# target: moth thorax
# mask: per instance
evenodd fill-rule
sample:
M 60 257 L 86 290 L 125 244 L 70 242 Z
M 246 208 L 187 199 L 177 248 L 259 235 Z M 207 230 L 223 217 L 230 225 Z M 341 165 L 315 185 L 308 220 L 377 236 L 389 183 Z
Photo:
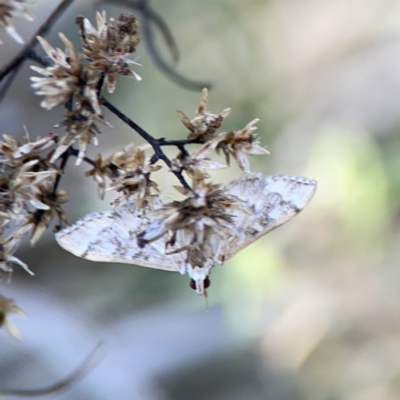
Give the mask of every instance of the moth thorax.
M 205 265 L 207 260 L 206 259 L 204 249 L 199 249 L 193 246 L 193 247 L 188 250 L 188 260 L 189 264 L 193 266 L 193 268 L 197 268 L 200 269 Z

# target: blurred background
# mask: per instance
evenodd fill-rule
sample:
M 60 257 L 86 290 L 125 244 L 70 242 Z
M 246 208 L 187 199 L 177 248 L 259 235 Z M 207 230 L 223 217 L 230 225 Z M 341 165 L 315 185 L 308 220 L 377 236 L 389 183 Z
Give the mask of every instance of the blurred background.
M 152 7 L 169 24 L 182 54 L 177 70 L 186 76 L 213 82 L 208 109 L 217 113 L 230 106 L 232 110 L 221 131 L 240 129 L 254 118 L 260 118 L 258 134 L 271 153 L 270 157 L 253 156 L 251 170 L 271 174 L 293 174 L 318 180 L 318 192 L 308 207 L 293 221 L 264 237 L 212 272 L 208 312 L 202 299 L 190 290 L 188 276 L 129 265 L 88 262 L 59 249 L 50 231 L 33 250 L 23 245 L 17 254 L 37 274 L 32 278 L 16 267 L 10 285 L 2 275 L 0 293 L 15 300 L 29 318 L 11 317 L 23 336 L 20 343 L 0 330 L 0 388 L 38 388 L 62 377 L 74 369 L 101 339 L 106 345 L 104 360 L 82 381 L 58 399 L 232 400 L 342 400 L 400 400 L 400 3 L 395 0 L 219 0 L 151 0 Z M 135 55 L 142 66 L 134 68 L 143 78 L 142 83 L 120 77 L 116 92 L 107 99 L 155 137 L 182 138 L 188 134 L 176 115 L 177 108 L 193 118 L 200 92 L 189 92 L 170 81 L 155 67 L 143 42 Z M 29 86 L 29 76 L 34 75 L 27 61 L 0 107 L 1 132 L 19 136 L 25 123 L 33 137 L 47 134 L 62 117 L 63 109 L 43 110 Z M 70 223 L 90 212 L 110 208 L 111 196 L 102 201 L 98 197 L 95 182 L 83 177 L 89 166 L 69 164 L 61 186 L 71 194 L 66 209 Z M 95 10 L 106 9 L 108 18 L 128 10 L 127 5 L 93 5 L 92 1 L 79 0 L 68 9 L 46 37 L 53 46 L 63 47 L 56 33 L 62 31 L 80 47 L 74 19 L 80 13 L 94 22 Z M 93 157 L 100 151 L 106 156 L 130 143 L 143 141 L 105 109 L 104 113 L 115 129 L 102 129 L 99 148 L 90 147 L 88 154 Z M 24 38 L 29 38 L 58 2 L 38 0 L 32 10 L 37 17 L 33 24 L 15 19 L 15 25 Z M 0 49 L 0 65 L 4 65 L 20 48 L 2 33 L 4 44 Z M 173 196 L 174 177 L 166 172 L 158 176 L 165 197 Z M 241 174 L 235 164 L 214 177 L 216 181 L 227 181 Z M 155 35 L 161 54 L 169 58 L 160 35 Z

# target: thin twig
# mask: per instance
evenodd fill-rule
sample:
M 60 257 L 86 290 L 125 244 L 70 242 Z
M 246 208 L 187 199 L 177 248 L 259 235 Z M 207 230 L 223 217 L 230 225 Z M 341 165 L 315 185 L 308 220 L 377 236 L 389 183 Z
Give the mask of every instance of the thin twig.
M 167 46 L 171 52 L 173 60 L 175 61 L 177 55 L 173 54 L 177 51 L 176 43 L 168 26 L 158 14 L 151 8 L 148 0 L 101 0 L 100 2 L 111 4 L 115 4 L 124 5 L 133 8 L 140 13 L 141 17 L 143 38 L 150 56 L 154 63 L 167 77 L 180 86 L 186 89 L 196 91 L 201 91 L 204 87 L 209 89 L 212 87 L 212 83 L 208 81 L 199 81 L 184 76 L 177 72 L 162 56 L 158 50 L 155 41 L 152 28 L 152 23 L 159 28 L 167 44 Z
M 153 149 L 156 156 L 160 159 L 164 161 L 169 168 L 171 168 L 172 164 L 170 160 L 161 149 L 158 139 L 155 139 L 142 128 L 120 111 L 114 106 L 105 99 L 101 98 L 102 105 L 103 105 L 124 122 L 133 129 L 145 140 L 151 145 Z M 183 187 L 190 190 L 191 189 L 182 175 L 182 174 L 176 171 L 172 171 L 181 183 Z
M 140 1 L 136 8 L 146 18 L 143 18 L 142 29 L 143 35 L 146 39 L 146 44 L 154 64 L 172 80 L 180 86 L 186 89 L 196 91 L 200 91 L 204 88 L 211 89 L 213 83 L 204 81 L 199 81 L 183 76 L 171 67 L 160 55 L 156 47 L 150 22 L 154 17 L 154 12 L 150 7 L 147 0 L 146 2 Z
M 0 396 L 17 397 L 21 396 L 36 397 L 48 395 L 61 394 L 83 379 L 100 361 L 99 353 L 104 344 L 101 341 L 85 359 L 80 366 L 79 366 L 69 375 L 65 378 L 56 382 L 55 383 L 43 388 L 22 390 L 18 389 L 13 390 L 0 390 Z
M 204 142 L 198 139 L 187 139 L 175 140 L 171 140 L 163 138 L 159 138 L 155 140 L 157 140 L 159 145 L 162 146 L 175 146 L 179 148 L 186 145 L 191 144 L 203 144 Z

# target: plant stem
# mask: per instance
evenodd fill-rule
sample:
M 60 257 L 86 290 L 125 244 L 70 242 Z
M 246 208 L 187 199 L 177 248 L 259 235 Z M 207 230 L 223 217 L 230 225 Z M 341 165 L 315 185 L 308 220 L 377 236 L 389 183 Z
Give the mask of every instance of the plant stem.
M 105 99 L 103 97 L 101 100 L 103 105 L 124 122 L 133 129 L 145 140 L 151 145 L 157 158 L 163 160 L 170 169 L 172 165 L 170 160 L 161 149 L 161 144 L 160 146 L 159 139 L 154 138 L 138 125 L 115 107 Z M 182 174 L 176 171 L 172 171 L 181 183 L 183 187 L 190 190 L 191 189 L 182 175 Z
M 73 1 L 74 0 L 61 0 L 61 1 L 39 28 L 37 30 L 16 56 L 0 70 L 0 82 L 9 74 L 12 72 L 15 77 L 16 72 L 13 72 L 19 70 L 23 61 L 27 58 L 33 58 L 33 54 L 36 54 L 32 50 L 37 41 L 36 37 L 44 35 L 47 33 L 58 18 Z M 10 83 L 7 81 L 1 89 L 0 87 L 0 102 L 9 87 Z

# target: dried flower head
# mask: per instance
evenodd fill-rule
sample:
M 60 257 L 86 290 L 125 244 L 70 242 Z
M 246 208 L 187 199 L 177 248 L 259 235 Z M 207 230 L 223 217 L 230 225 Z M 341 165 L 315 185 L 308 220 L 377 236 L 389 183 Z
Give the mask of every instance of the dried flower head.
M 99 185 L 99 194 L 103 199 L 106 186 L 106 176 L 113 182 L 107 190 L 115 190 L 121 193 L 124 199 L 136 194 L 139 207 L 143 207 L 152 197 L 151 188 L 158 192 L 158 186 L 154 181 L 150 180 L 150 174 L 159 170 L 162 166 L 151 164 L 149 159 L 145 155 L 145 151 L 149 146 L 147 145 L 135 147 L 133 142 L 122 150 L 115 153 L 105 160 L 99 154 L 95 160 L 95 164 L 94 168 L 86 173 L 86 176 L 93 176 Z
M 13 207 L 12 209 L 15 214 L 19 213 L 24 209 L 28 211 L 30 206 L 34 208 L 34 209 L 47 210 L 48 206 L 43 202 L 43 198 L 51 191 L 54 184 L 55 178 L 58 172 L 54 169 L 50 169 L 45 171 L 36 170 L 39 160 L 33 160 L 23 164 L 21 168 L 17 169 L 10 179 L 9 190 L 13 199 Z
M 60 33 L 58 34 L 66 49 L 64 53 L 60 48 L 54 49 L 46 40 L 38 36 L 38 39 L 44 50 L 53 62 L 55 66 L 50 66 L 46 68 L 42 68 L 35 66 L 30 67 L 34 70 L 45 77 L 31 77 L 32 84 L 32 88 L 36 90 L 36 94 L 45 96 L 44 100 L 41 102 L 41 106 L 47 109 L 50 109 L 58 105 L 65 104 L 73 98 L 81 100 L 87 100 L 96 114 L 101 115 L 101 111 L 98 99 L 96 87 L 99 77 L 95 75 L 90 71 L 85 70 L 81 64 L 81 59 L 75 52 L 73 44 L 66 38 L 64 34 Z
M 116 22 L 112 17 L 107 25 L 105 10 L 100 15 L 99 11 L 96 15 L 97 29 L 91 24 L 87 18 L 81 17 L 76 18 L 76 22 L 79 27 L 80 36 L 83 46 L 81 51 L 82 57 L 90 62 L 88 66 L 89 70 L 99 71 L 104 73 L 106 85 L 109 93 L 113 93 L 115 91 L 117 79 L 119 75 L 132 77 L 137 80 L 141 80 L 140 76 L 129 68 L 129 64 L 138 64 L 128 58 L 127 55 L 133 53 L 140 40 L 139 35 L 139 24 L 134 15 L 128 13 L 120 15 Z
M 13 300 L 4 297 L 0 294 L 0 328 L 4 328 L 10 335 L 16 339 L 20 340 L 20 335 L 18 331 L 10 321 L 9 318 L 9 314 L 15 314 L 21 316 L 26 316 L 25 312 L 17 306 Z
M 110 164 L 116 167 L 119 172 L 118 178 L 114 180 L 109 190 L 116 190 L 122 193 L 126 199 L 127 198 L 136 193 L 139 207 L 143 207 L 146 201 L 151 195 L 151 189 L 158 191 L 158 186 L 155 182 L 150 180 L 150 174 L 159 170 L 162 166 L 151 164 L 149 158 L 146 158 L 145 151 L 149 146 L 147 145 L 135 147 L 133 143 L 125 147 L 123 151 L 117 152 L 110 158 Z
M 28 221 L 32 226 L 31 237 L 30 242 L 32 246 L 36 244 L 45 231 L 49 226 L 53 218 L 57 217 L 59 222 L 55 227 L 54 231 L 60 230 L 62 226 L 67 223 L 66 215 L 62 207 L 68 200 L 67 197 L 67 192 L 64 190 L 60 190 L 55 193 L 50 192 L 45 195 L 42 200 L 47 207 L 47 209 L 38 209 L 33 213 Z
M 228 166 L 230 162 L 230 154 L 234 157 L 240 169 L 247 173 L 250 173 L 250 164 L 247 155 L 265 155 L 270 153 L 265 148 L 261 147 L 259 142 L 253 132 L 258 128 L 254 126 L 260 119 L 255 119 L 247 124 L 243 129 L 226 133 L 222 133 L 212 140 L 208 142 L 199 149 L 198 153 L 204 156 L 208 154 L 210 151 L 215 150 L 219 153 L 220 149 L 225 155 Z
M 171 171 L 175 171 L 180 173 L 184 170 L 192 179 L 198 172 L 202 174 L 203 178 L 208 178 L 209 176 L 206 172 L 206 170 L 214 170 L 226 168 L 226 165 L 215 162 L 208 158 L 206 152 L 195 152 L 190 154 L 185 151 L 181 150 L 177 157 L 171 161 Z
M 178 191 L 187 197 L 182 201 L 175 201 L 166 205 L 158 211 L 162 215 L 149 224 L 147 229 L 137 236 L 139 247 L 143 247 L 167 234 L 166 244 L 169 249 L 165 254 L 172 254 L 186 251 L 186 256 L 184 262 L 180 267 L 182 273 L 188 272 L 195 282 L 195 288 L 200 294 L 205 294 L 205 285 L 207 274 L 213 265 L 223 263 L 224 259 L 223 254 L 224 237 L 228 237 L 234 218 L 230 210 L 240 207 L 239 200 L 236 196 L 231 195 L 218 185 L 205 182 L 201 173 L 196 171 L 193 178 L 193 190 L 189 190 L 182 187 L 175 187 Z M 177 242 L 180 247 L 174 248 Z
M 99 121 L 110 128 L 111 126 L 103 117 L 93 112 L 91 106 L 85 101 L 81 103 L 77 102 L 75 109 L 66 113 L 64 121 L 54 126 L 57 128 L 63 126 L 66 128 L 66 134 L 61 138 L 55 151 L 50 160 L 50 163 L 54 163 L 61 155 L 71 147 L 77 139 L 79 143 L 79 152 L 75 164 L 80 165 L 86 153 L 87 146 L 92 142 L 97 146 L 98 144 L 98 140 L 96 135 L 101 133 L 95 122 Z
M 41 154 L 45 151 L 51 149 L 55 144 L 57 139 L 52 133 L 42 138 L 38 137 L 34 142 L 30 140 L 28 132 L 25 127 L 25 143 L 23 144 L 14 137 L 7 135 L 3 135 L 4 141 L 0 141 L 0 166 L 3 172 L 1 175 L 0 198 L 0 210 L 8 214 L 9 219 L 16 219 L 25 212 L 29 212 L 37 209 L 46 209 L 47 207 L 41 200 L 44 191 L 48 192 L 54 183 L 57 170 L 49 163 L 48 156 Z
M 174 201 L 168 204 L 161 210 L 162 218 L 153 222 L 147 230 L 139 235 L 139 242 L 142 248 L 147 243 L 151 242 L 168 233 L 172 236 L 170 242 L 172 246 L 174 242 L 174 237 L 178 231 L 182 231 L 184 236 L 189 239 L 188 244 L 193 245 L 203 245 L 207 238 L 207 229 L 216 229 L 216 233 L 228 223 L 232 223 L 232 216 L 226 211 L 236 206 L 237 198 L 228 194 L 217 184 L 207 183 L 200 172 L 196 171 L 193 178 L 193 189 L 191 190 L 181 187 L 175 187 L 178 191 L 186 197 L 184 201 Z
M 28 266 L 13 255 L 24 236 L 30 232 L 32 245 L 38 240 L 43 232 L 48 226 L 53 216 L 58 215 L 60 221 L 65 222 L 65 217 L 60 205 L 65 202 L 63 191 L 56 191 L 56 182 L 58 182 L 60 171 L 49 161 L 58 139 L 52 133 L 42 138 L 38 137 L 34 142 L 30 138 L 27 130 L 25 127 L 25 144 L 10 135 L 3 135 L 3 141 L 0 141 L 0 197 L 0 269 L 11 272 L 13 263 L 21 266 L 30 273 Z
M 51 133 L 43 138 L 38 137 L 35 141 L 31 141 L 26 127 L 24 127 L 25 133 L 24 135 L 26 143 L 22 143 L 14 137 L 3 133 L 3 141 L 0 141 L 0 164 L 6 165 L 9 167 L 16 167 L 20 166 L 27 161 L 37 159 L 37 160 L 41 159 L 40 153 L 52 147 L 57 141 L 57 137 Z
M 30 275 L 34 275 L 34 274 L 25 263 L 20 260 L 13 255 L 17 249 L 22 239 L 29 231 L 31 229 L 29 225 L 25 224 L 18 228 L 6 236 L 0 238 L 0 270 L 7 272 L 12 272 L 11 264 L 16 264 L 20 266 L 27 271 Z M 0 233 L 4 235 L 4 231 Z
M 230 113 L 231 109 L 229 108 L 224 109 L 220 114 L 212 114 L 206 110 L 208 95 L 208 91 L 205 87 L 202 92 L 196 112 L 196 116 L 191 120 L 181 111 L 177 111 L 179 117 L 184 125 L 190 130 L 189 139 L 196 139 L 202 142 L 206 142 L 215 137 L 215 132 L 222 124 L 224 120 Z
M 88 177 L 93 177 L 98 184 L 98 192 L 100 199 L 104 199 L 105 192 L 106 186 L 106 177 L 110 178 L 114 178 L 118 176 L 118 171 L 111 167 L 108 159 L 104 160 L 100 154 L 98 154 L 95 159 L 93 168 L 84 174 Z
M 34 15 L 30 11 L 25 3 L 29 3 L 25 0 L 0 0 L 0 26 L 17 42 L 23 45 L 24 40 L 16 31 L 10 20 L 15 16 L 22 17 L 31 22 L 34 18 Z M 2 44 L 1 38 L 0 40 L 0 44 Z

